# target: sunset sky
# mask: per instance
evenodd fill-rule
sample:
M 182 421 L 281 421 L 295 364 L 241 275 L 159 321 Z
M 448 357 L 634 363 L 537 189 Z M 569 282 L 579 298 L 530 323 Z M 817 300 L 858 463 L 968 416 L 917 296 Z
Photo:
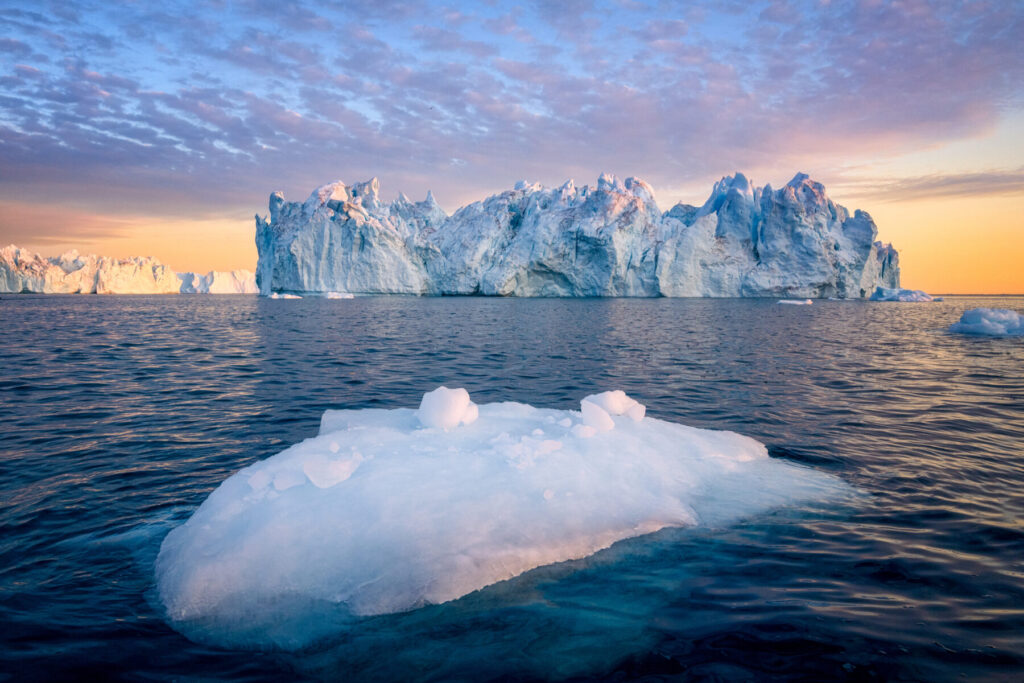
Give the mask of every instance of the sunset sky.
M 883 239 L 900 250 L 904 286 L 939 293 L 1024 293 L 1024 2 L 844 2 L 671 2 L 609 1 L 418 3 L 383 0 L 335 1 L 91 2 L 2 0 L 0 9 L 0 244 L 14 243 L 52 256 L 69 248 L 115 256 L 152 255 L 180 270 L 255 268 L 253 213 L 266 214 L 267 195 L 278 188 L 295 201 L 329 180 L 354 182 L 378 176 L 386 199 L 401 191 L 418 200 L 431 189 L 446 211 L 513 186 L 519 178 L 556 186 L 568 178 L 593 185 L 601 171 L 647 179 L 664 211 L 680 200 L 700 205 L 719 177 L 741 171 L 757 184 L 783 185 L 799 170 L 824 183 L 834 201 L 872 213 Z

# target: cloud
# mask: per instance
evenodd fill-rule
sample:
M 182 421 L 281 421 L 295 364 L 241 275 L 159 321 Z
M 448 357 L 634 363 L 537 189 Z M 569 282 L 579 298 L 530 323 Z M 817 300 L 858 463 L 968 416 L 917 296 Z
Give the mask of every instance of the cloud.
M 837 183 L 837 187 L 845 187 L 843 195 L 855 198 L 869 198 L 882 201 L 908 201 L 949 197 L 979 197 L 984 196 L 1024 194 L 1024 167 L 1016 169 L 954 174 L 935 174 L 915 177 L 893 178 L 878 178 Z

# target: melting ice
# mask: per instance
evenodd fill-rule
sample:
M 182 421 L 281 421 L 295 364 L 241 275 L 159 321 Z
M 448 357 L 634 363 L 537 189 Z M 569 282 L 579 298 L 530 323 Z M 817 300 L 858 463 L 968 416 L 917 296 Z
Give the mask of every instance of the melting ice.
M 769 457 L 763 444 L 734 432 L 699 429 L 648 417 L 644 406 L 619 390 L 583 398 L 580 411 L 537 408 L 523 403 L 474 404 L 466 390 L 441 388 L 425 395 L 419 409 L 331 410 L 323 414 L 319 434 L 236 473 L 215 489 L 187 522 L 166 535 L 156 563 L 158 590 L 172 624 L 199 639 L 225 643 L 298 647 L 338 629 L 338 620 L 402 611 L 454 599 L 540 566 L 586 556 L 621 540 L 673 526 L 720 524 L 782 505 L 837 494 L 845 485 L 829 475 Z

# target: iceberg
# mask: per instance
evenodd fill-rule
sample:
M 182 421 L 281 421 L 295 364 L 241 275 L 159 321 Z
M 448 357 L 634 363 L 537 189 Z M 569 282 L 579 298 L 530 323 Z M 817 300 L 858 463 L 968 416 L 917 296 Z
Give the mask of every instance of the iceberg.
M 618 390 L 586 397 L 577 411 L 539 408 L 516 402 L 475 405 L 466 389 L 442 387 L 425 395 L 418 409 L 329 410 L 322 416 L 319 434 L 237 472 L 219 485 L 186 522 L 164 537 L 155 566 L 158 593 L 170 622 L 192 638 L 233 646 L 298 648 L 344 629 L 355 619 L 447 602 L 544 565 L 588 556 L 618 541 L 672 527 L 720 525 L 782 505 L 835 496 L 849 490 L 838 478 L 770 457 L 762 444 L 737 433 L 699 429 L 651 418 L 642 404 Z
M 949 332 L 962 334 L 990 336 L 1019 336 L 1024 335 L 1024 316 L 1012 310 L 1006 309 L 976 308 L 964 312 L 958 322 L 954 323 L 948 328 Z
M 933 297 L 921 290 L 915 290 L 903 289 L 896 287 L 890 288 L 879 286 L 875 290 L 870 297 L 870 301 L 909 302 L 925 302 L 942 301 L 942 297 Z
M 814 300 L 810 299 L 781 299 L 776 303 L 787 305 L 812 305 Z
M 82 255 L 74 249 L 57 257 L 45 258 L 36 253 L 11 245 L 0 249 L 0 293 L 160 294 L 187 293 L 257 294 L 255 275 L 247 270 L 211 271 L 204 275 L 188 272 L 179 273 L 151 257 L 136 257 L 121 259 L 92 255 Z
M 180 293 L 239 294 L 251 294 L 258 293 L 254 273 L 247 270 L 235 270 L 231 271 L 210 271 L 204 275 L 189 272 L 177 274 L 181 282 Z
M 577 187 L 571 179 L 556 189 L 521 181 L 514 188 L 468 205 L 448 217 L 431 194 L 417 203 L 400 194 L 392 203 L 381 199 L 378 178 L 349 186 L 339 181 L 319 187 L 303 202 L 285 202 L 282 192 L 271 193 L 268 216 L 256 216 L 257 278 L 261 294 L 347 292 L 359 294 L 471 295 L 577 297 L 590 296 L 809 297 L 863 298 L 880 286 L 899 287 L 898 253 L 877 240 L 877 226 L 863 210 L 852 213 L 828 199 L 823 186 L 800 173 L 783 188 L 755 187 L 740 173 L 718 181 L 707 201 L 700 208 L 680 203 L 663 213 L 657 205 L 652 187 L 642 180 L 603 174 L 594 186 Z

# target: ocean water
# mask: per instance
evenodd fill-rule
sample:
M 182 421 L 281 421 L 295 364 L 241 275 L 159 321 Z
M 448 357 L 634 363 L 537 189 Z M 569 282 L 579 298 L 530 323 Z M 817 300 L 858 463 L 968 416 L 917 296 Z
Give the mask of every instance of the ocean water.
M 911 304 L 819 301 L 808 307 L 778 306 L 771 300 L 532 300 L 465 298 L 272 299 L 224 296 L 2 296 L 0 308 L 0 679 L 459 680 L 1024 680 L 1024 339 L 971 338 L 944 332 L 963 310 L 980 306 L 1024 309 L 1024 298 L 949 297 L 943 303 Z M 155 593 L 153 563 L 165 533 L 184 521 L 229 474 L 315 433 L 325 408 L 416 407 L 423 392 L 442 384 L 466 387 L 478 403 L 509 399 L 568 410 L 588 393 L 618 387 L 647 405 L 649 416 L 751 435 L 768 445 L 770 454 L 839 476 L 858 492 L 847 500 L 779 509 L 720 528 L 674 529 L 620 543 L 590 558 L 538 569 L 450 603 L 365 620 L 304 652 L 239 652 L 192 642 L 166 625 Z

